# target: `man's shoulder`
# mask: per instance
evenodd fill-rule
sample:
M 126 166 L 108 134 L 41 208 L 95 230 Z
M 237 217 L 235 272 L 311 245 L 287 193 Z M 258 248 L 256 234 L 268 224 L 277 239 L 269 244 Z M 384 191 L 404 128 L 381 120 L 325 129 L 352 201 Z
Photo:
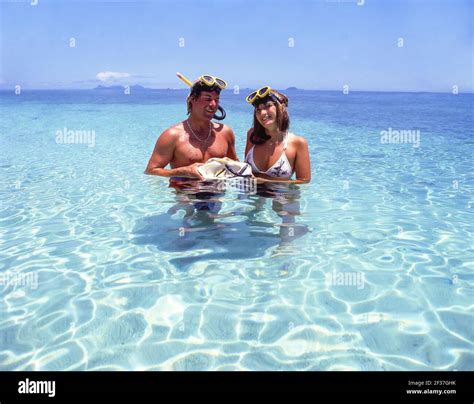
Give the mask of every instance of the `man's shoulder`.
M 213 126 L 213 129 L 219 133 L 224 136 L 231 137 L 233 138 L 234 137 L 234 133 L 231 127 L 222 123 L 218 122 L 212 122 Z
M 184 131 L 183 122 L 179 122 L 174 125 L 171 126 L 161 133 L 160 137 L 168 139 L 177 139 L 179 136 Z

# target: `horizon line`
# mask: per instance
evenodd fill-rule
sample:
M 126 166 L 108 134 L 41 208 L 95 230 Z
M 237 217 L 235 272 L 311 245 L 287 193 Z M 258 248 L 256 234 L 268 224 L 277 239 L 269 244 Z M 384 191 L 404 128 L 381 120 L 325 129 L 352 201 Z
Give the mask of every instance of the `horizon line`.
M 381 93 L 419 93 L 442 94 L 451 94 L 456 95 L 463 94 L 474 94 L 474 90 L 468 91 L 460 91 L 456 94 L 451 91 L 438 91 L 416 90 L 349 90 L 349 95 L 351 92 L 358 93 L 362 92 Z M 21 91 L 103 91 L 107 89 L 106 87 L 102 89 L 92 88 L 22 88 Z M 317 89 L 299 88 L 291 86 L 284 89 L 280 88 L 276 88 L 274 89 L 285 91 L 302 91 L 325 92 L 331 92 L 344 93 L 341 89 L 336 90 L 330 89 Z M 169 88 L 171 87 L 155 88 L 141 86 L 144 88 L 137 91 L 142 92 L 159 90 L 170 91 L 187 91 L 187 88 Z M 0 92 L 10 92 L 14 93 L 15 89 L 4 88 L 0 88 Z M 252 87 L 242 87 L 239 89 L 252 89 Z M 122 85 L 115 85 L 111 87 L 125 87 Z M 116 88 L 111 88 L 111 90 L 116 90 Z M 134 85 L 130 85 L 132 88 Z

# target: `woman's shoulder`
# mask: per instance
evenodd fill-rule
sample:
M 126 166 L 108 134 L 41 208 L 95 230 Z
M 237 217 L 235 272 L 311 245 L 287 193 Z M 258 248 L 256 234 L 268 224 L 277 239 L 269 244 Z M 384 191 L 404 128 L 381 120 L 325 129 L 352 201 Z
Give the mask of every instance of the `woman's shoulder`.
M 293 145 L 298 148 L 303 147 L 305 147 L 308 143 L 306 139 L 304 137 L 291 132 L 289 132 L 289 143 Z
M 249 144 L 254 145 L 253 140 L 252 142 L 253 131 L 254 133 L 254 128 L 252 127 L 248 129 L 247 133 L 247 137 L 246 139 L 247 145 Z

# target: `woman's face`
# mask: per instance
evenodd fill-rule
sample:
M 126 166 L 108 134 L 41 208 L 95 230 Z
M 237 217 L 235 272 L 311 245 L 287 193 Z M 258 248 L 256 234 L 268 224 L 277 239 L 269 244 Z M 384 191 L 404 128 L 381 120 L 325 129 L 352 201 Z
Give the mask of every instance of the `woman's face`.
M 274 103 L 270 101 L 266 103 L 262 103 L 257 106 L 255 111 L 256 117 L 259 123 L 266 129 L 275 129 L 277 125 L 277 109 Z

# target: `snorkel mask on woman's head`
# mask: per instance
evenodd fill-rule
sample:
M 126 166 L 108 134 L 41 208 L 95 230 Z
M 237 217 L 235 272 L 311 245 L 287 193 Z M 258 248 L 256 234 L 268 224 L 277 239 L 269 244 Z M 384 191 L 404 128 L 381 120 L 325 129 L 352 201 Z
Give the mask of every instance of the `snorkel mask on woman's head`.
M 252 104 L 255 108 L 257 101 L 261 101 L 266 98 L 270 98 L 273 101 L 280 104 L 285 104 L 283 105 L 287 106 L 287 102 L 284 101 L 286 100 L 281 100 L 280 98 L 271 87 L 267 85 L 268 86 L 261 87 L 260 89 L 256 90 L 251 93 L 246 97 L 246 101 L 250 104 Z
M 227 87 L 227 83 L 222 79 L 209 75 L 202 75 L 193 83 L 181 74 L 177 73 L 178 78 L 179 78 L 188 85 L 191 89 L 189 97 L 202 91 L 214 91 L 219 92 Z M 221 113 L 220 117 L 216 113 L 213 118 L 217 120 L 223 120 L 226 116 L 226 112 L 219 104 L 218 109 Z

